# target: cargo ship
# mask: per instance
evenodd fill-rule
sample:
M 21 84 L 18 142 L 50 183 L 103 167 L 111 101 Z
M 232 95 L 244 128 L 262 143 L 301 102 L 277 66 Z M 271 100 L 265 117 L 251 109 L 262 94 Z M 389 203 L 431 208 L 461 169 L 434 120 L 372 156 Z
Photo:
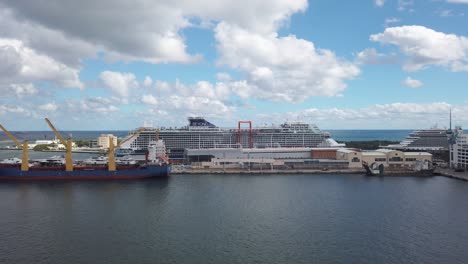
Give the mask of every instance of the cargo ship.
M 0 180 L 20 181 L 41 180 L 102 180 L 135 179 L 166 177 L 170 175 L 171 167 L 163 156 L 161 156 L 161 146 L 164 146 L 162 142 L 155 142 L 153 141 L 149 143 L 145 162 L 140 164 L 135 163 L 124 159 L 120 161 L 115 159 L 114 154 L 114 146 L 112 140 L 110 140 L 109 154 L 106 159 L 100 158 L 95 160 L 106 160 L 106 163 L 96 163 L 92 164 L 88 161 L 84 161 L 73 163 L 71 156 L 71 138 L 65 141 L 46 117 L 47 122 L 59 139 L 66 147 L 66 155 L 64 158 L 58 157 L 29 162 L 28 157 L 28 141 L 21 144 L 0 124 L 0 127 L 15 143 L 19 147 L 23 149 L 23 155 L 22 159 L 12 158 L 7 159 L 0 162 Z
M 137 179 L 163 177 L 169 176 L 170 172 L 170 165 L 164 164 L 151 164 L 122 166 L 117 166 L 115 171 L 109 171 L 108 168 L 101 166 L 74 166 L 73 171 L 66 171 L 65 166 L 32 166 L 26 171 L 22 171 L 20 165 L 10 165 L 0 164 L 0 180 L 20 181 L 27 180 L 106 180 L 129 179 Z

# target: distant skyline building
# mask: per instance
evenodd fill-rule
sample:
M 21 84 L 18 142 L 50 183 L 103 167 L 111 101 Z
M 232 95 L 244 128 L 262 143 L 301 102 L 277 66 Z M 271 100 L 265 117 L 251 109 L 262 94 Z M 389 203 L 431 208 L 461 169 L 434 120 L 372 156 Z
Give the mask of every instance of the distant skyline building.
M 454 133 L 452 141 L 451 139 L 450 152 L 450 166 L 453 168 L 462 168 L 466 170 L 468 166 L 468 134 L 465 134 L 461 127 L 456 127 Z
M 97 141 L 99 147 L 106 149 L 110 148 L 109 147 L 109 144 L 111 138 L 115 147 L 117 144 L 117 137 L 112 134 L 101 134 L 101 136 L 99 136 Z

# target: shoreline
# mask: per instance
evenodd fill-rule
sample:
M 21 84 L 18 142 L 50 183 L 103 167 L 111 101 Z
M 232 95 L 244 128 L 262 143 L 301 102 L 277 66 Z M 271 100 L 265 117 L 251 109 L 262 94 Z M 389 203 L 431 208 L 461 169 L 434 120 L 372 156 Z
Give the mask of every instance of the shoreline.
M 205 174 L 228 175 L 266 175 L 270 174 L 273 175 L 296 174 L 309 174 L 313 175 L 324 174 L 343 174 L 350 175 L 354 174 L 363 175 L 367 175 L 365 168 L 359 169 L 330 169 L 326 170 L 310 169 L 297 169 L 275 170 L 235 170 L 231 169 L 227 170 L 213 169 L 176 169 L 173 167 L 171 174 L 177 175 L 181 174 L 200 175 Z M 418 172 L 408 170 L 408 171 L 389 172 L 381 176 L 377 175 L 368 177 L 394 177 L 399 176 L 422 177 L 430 177 L 435 176 L 438 174 L 428 175 L 422 174 L 418 174 Z
M 447 169 L 437 168 L 435 172 L 434 171 L 434 175 L 442 176 L 450 178 L 464 181 L 468 181 L 468 172 L 456 172 L 450 169 Z
M 311 170 L 303 169 L 301 170 L 242 170 L 172 170 L 170 174 L 183 174 L 198 175 L 205 174 L 228 175 L 240 175 L 238 174 L 246 175 L 250 174 L 255 175 L 260 175 L 265 174 L 263 175 L 274 174 L 278 175 L 289 174 L 365 174 L 365 170 L 325 170 L 327 171 L 321 170 Z

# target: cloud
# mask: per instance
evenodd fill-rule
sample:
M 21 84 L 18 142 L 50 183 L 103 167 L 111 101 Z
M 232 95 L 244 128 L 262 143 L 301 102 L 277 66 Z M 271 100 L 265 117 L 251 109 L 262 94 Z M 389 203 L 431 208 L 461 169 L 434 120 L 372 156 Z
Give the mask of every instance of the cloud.
M 146 76 L 143 82 L 143 85 L 146 87 L 150 87 L 152 85 L 153 81 L 151 77 L 147 76 Z
M 134 74 L 132 73 L 124 73 L 108 71 L 105 71 L 100 74 L 100 79 L 106 88 L 107 88 L 112 92 L 118 96 L 122 98 L 126 98 L 130 95 L 130 91 L 138 87 L 138 83 Z
M 379 7 L 381 7 L 385 4 L 385 0 L 375 0 L 375 5 Z
M 226 65 L 245 74 L 247 80 L 238 80 L 244 83 L 241 91 L 234 90 L 240 97 L 253 97 L 261 99 L 274 101 L 297 102 L 303 101 L 312 96 L 338 96 L 347 86 L 344 81 L 352 79 L 360 73 L 359 67 L 350 62 L 337 58 L 333 52 L 323 49 L 316 49 L 313 43 L 291 35 L 284 37 L 278 37 L 275 33 L 264 35 L 251 32 L 225 22 L 218 24 L 215 30 L 215 36 L 217 43 L 217 47 L 220 57 L 218 65 Z
M 401 19 L 400 18 L 396 18 L 392 17 L 394 18 L 389 18 L 385 19 L 385 27 L 388 27 L 388 25 L 401 22 Z
M 410 78 L 412 77 L 408 77 L 401 83 L 404 85 L 408 87 L 414 88 L 418 88 L 422 86 L 423 84 L 424 83 L 418 80 Z
M 386 64 L 394 64 L 399 62 L 400 58 L 395 54 L 389 54 L 389 55 L 381 53 L 378 53 L 376 49 L 374 48 L 369 48 L 359 52 L 356 56 L 356 63 L 359 64 L 369 64 L 373 65 Z
M 417 71 L 425 68 L 431 65 L 446 67 L 453 71 L 468 71 L 468 38 L 462 36 L 458 36 L 454 34 L 447 34 L 430 29 L 423 26 L 403 26 L 388 28 L 382 33 L 371 35 L 369 40 L 386 44 L 396 45 L 399 49 L 407 58 L 403 66 L 406 71 Z
M 16 86 L 12 89 L 29 86 L 28 90 L 31 91 L 30 83 L 34 81 L 47 81 L 52 82 L 61 87 L 68 87 L 83 88 L 83 85 L 79 79 L 79 69 L 69 67 L 61 63 L 46 55 L 40 54 L 23 43 L 22 41 L 15 39 L 0 38 L 0 67 L 0 87 L 9 87 Z
M 217 73 L 216 75 L 216 79 L 220 81 L 228 81 L 232 80 L 232 78 L 228 73 L 220 72 L 222 73 Z
M 468 4 L 468 0 L 447 0 L 448 3 L 455 3 Z
M 414 1 L 412 0 L 398 0 L 398 11 L 404 11 L 415 12 L 413 11 L 415 10 L 410 7 L 414 5 Z
M 4 104 L 0 105 L 0 113 L 1 115 L 12 114 L 17 114 L 25 116 L 30 116 L 31 114 L 31 112 L 22 107 L 13 105 L 2 105 Z
M 452 10 L 440 10 L 442 11 L 438 12 L 439 16 L 444 17 L 449 17 L 454 16 L 454 14 Z
M 38 109 L 45 111 L 55 111 L 59 108 L 58 107 L 55 103 L 45 103 L 47 104 L 43 104 L 38 107 Z
M 19 40 L 26 46 L 34 50 L 40 54 L 46 55 L 51 58 L 72 68 L 80 68 L 82 58 L 94 58 L 98 50 L 102 50 L 95 45 L 82 40 L 58 30 L 51 29 L 40 23 L 23 18 L 18 18 L 8 7 L 2 8 L 2 1 L 0 0 L 0 29 L 0 37 Z
M 460 16 L 464 16 L 464 13 L 460 13 L 452 10 L 450 9 L 446 9 L 444 10 L 440 10 L 436 11 L 436 14 L 440 16 L 441 17 L 447 17 Z
M 144 111 L 137 111 L 137 114 L 146 120 L 148 118 L 143 116 L 145 112 L 151 112 L 158 116 L 162 115 L 168 124 L 176 124 L 181 122 L 181 117 L 194 116 L 203 116 L 212 118 L 225 119 L 233 116 L 236 112 L 237 108 L 231 102 L 232 89 L 230 81 L 213 83 L 206 81 L 200 81 L 190 84 L 183 83 L 177 79 L 174 83 L 157 80 L 155 83 L 154 94 L 144 94 L 141 98 L 141 103 L 148 108 Z
M 65 110 L 73 116 L 78 115 L 76 114 L 82 115 L 83 113 L 92 114 L 100 113 L 101 114 L 105 114 L 118 111 L 120 109 L 114 104 L 119 104 L 118 98 L 112 98 L 94 97 L 92 98 L 86 98 L 78 100 L 70 100 L 66 101 L 65 105 Z
M 220 100 L 197 96 L 190 96 L 172 95 L 162 98 L 155 97 L 151 95 L 146 95 L 142 101 L 148 108 L 143 111 L 137 111 L 136 113 L 147 119 L 149 113 L 156 113 L 158 116 L 163 114 L 169 124 L 180 123 L 186 116 L 202 116 L 210 118 L 228 119 L 234 115 L 237 107 L 231 106 Z
M 360 108 L 324 108 L 326 109 L 310 108 L 293 112 L 260 114 L 255 117 L 255 123 L 271 123 L 271 120 L 277 120 L 280 122 L 284 120 L 295 120 L 299 119 L 313 123 L 319 124 L 320 128 L 330 128 L 341 129 L 346 128 L 350 129 L 375 128 L 380 129 L 384 128 L 405 129 L 428 128 L 435 124 L 444 125 L 448 126 L 448 116 L 451 107 L 454 118 L 458 124 L 468 124 L 468 117 L 464 114 L 468 109 L 468 105 L 451 105 L 445 102 L 419 103 L 404 103 L 396 102 L 387 104 L 376 104 Z
M 34 49 L 39 50 L 68 65 L 79 65 L 82 58 L 96 57 L 98 53 L 110 60 L 141 61 L 152 63 L 192 63 L 201 59 L 200 54 L 188 54 L 185 40 L 181 35 L 182 30 L 191 27 L 197 27 L 225 21 L 256 32 L 267 33 L 276 31 L 280 26 L 286 23 L 292 14 L 307 10 L 307 0 L 243 0 L 239 1 L 221 0 L 214 2 L 209 0 L 191 1 L 163 1 L 143 0 L 130 3 L 126 1 L 103 0 L 98 2 L 87 0 L 78 2 L 71 0 L 32 1 L 20 0 L 14 1 L 0 0 L 0 25 L 1 23 L 0 36 L 8 36 L 26 42 Z M 97 10 L 106 10 L 106 12 L 97 12 Z
M 143 95 L 141 99 L 142 103 L 150 105 L 157 105 L 158 103 L 158 102 L 157 98 L 152 95 Z
M 22 98 L 26 96 L 32 96 L 38 94 L 38 89 L 31 83 L 22 83 L 20 84 L 13 84 L 0 86 L 0 93 L 1 91 L 0 97 L 10 97 L 14 96 L 18 98 Z

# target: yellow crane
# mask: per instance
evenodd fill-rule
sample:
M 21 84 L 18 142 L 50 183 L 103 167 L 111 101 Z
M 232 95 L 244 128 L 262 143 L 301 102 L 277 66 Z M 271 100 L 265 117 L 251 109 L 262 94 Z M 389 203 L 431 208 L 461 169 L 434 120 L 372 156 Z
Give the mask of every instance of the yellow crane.
M 114 171 L 116 170 L 115 155 L 115 148 L 117 148 L 121 146 L 124 143 L 128 141 L 138 135 L 143 131 L 144 131 L 144 128 L 141 128 L 132 135 L 115 146 L 111 137 L 109 137 L 109 145 L 108 164 L 108 170 L 110 171 Z
M 71 138 L 68 138 L 66 142 L 64 139 L 56 129 L 47 117 L 45 120 L 56 136 L 60 141 L 66 148 L 66 152 L 65 161 L 66 171 L 73 171 L 72 152 L 72 142 Z
M 11 134 L 1 125 L 0 126 L 0 127 L 9 138 L 15 143 L 18 148 L 22 148 L 22 158 L 21 171 L 28 171 L 29 167 L 28 156 L 28 141 L 26 140 L 21 144 L 17 141 L 15 137 Z

